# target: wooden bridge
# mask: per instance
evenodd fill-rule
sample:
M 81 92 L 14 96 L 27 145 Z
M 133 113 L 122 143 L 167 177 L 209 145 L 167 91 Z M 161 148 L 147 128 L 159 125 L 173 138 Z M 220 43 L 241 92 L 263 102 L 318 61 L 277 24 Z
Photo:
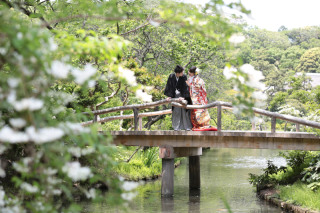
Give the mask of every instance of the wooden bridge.
M 118 119 L 134 119 L 135 131 L 117 131 L 105 132 L 101 131 L 100 134 L 110 134 L 114 137 L 113 143 L 117 145 L 132 146 L 148 146 L 159 147 L 160 151 L 159 155 L 162 160 L 162 179 L 161 192 L 163 196 L 173 196 L 174 157 L 189 157 L 189 185 L 190 189 L 200 189 L 200 157 L 202 154 L 202 147 L 223 148 L 267 149 L 292 150 L 320 150 L 320 137 L 312 133 L 300 132 L 300 126 L 303 125 L 315 128 L 320 129 L 320 123 L 282 114 L 267 111 L 261 109 L 253 108 L 253 112 L 265 116 L 271 117 L 271 128 L 270 132 L 256 131 L 229 131 L 221 129 L 222 123 L 221 118 L 222 108 L 232 109 L 232 104 L 218 101 L 209 104 L 200 106 L 190 105 L 186 105 L 185 101 L 180 101 L 177 99 L 171 99 L 170 101 L 166 100 L 145 104 L 117 107 L 90 112 L 94 117 L 93 121 L 84 122 L 83 125 L 89 125 L 98 122 L 106 122 Z M 170 103 L 171 101 L 173 106 L 189 109 L 210 108 L 217 107 L 217 124 L 218 132 L 208 131 L 198 132 L 190 131 L 142 131 L 142 118 L 144 117 L 165 114 L 170 114 L 171 110 L 143 113 L 139 113 L 140 110 Z M 296 132 L 276 132 L 276 119 L 279 119 L 295 123 L 296 127 Z M 97 116 L 107 113 L 119 111 L 134 110 L 132 115 L 113 116 L 101 118 Z

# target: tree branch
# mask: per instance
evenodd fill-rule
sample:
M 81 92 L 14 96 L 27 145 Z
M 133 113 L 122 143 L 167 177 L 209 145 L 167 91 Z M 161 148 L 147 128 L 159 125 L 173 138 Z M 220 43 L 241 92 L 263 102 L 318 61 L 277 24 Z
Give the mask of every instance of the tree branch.
M 99 19 L 107 21 L 120 21 L 125 19 L 127 18 L 119 17 L 108 17 L 93 15 L 89 15 L 91 16 L 87 15 L 80 14 L 78 15 L 74 15 L 61 18 L 53 20 L 47 23 L 50 24 L 54 24 L 62 22 L 67 21 L 74 19 L 83 18 L 92 18 Z M 47 25 L 42 25 L 45 26 Z
M 13 4 L 7 0 L 0 0 L 3 2 L 8 6 L 11 8 L 15 8 L 15 6 L 20 10 L 26 15 L 30 17 L 30 16 L 35 13 L 33 13 L 28 10 L 20 5 L 20 4 L 13 3 Z M 41 16 L 40 19 L 44 24 L 43 24 L 47 29 L 51 30 L 53 29 L 50 25 L 44 18 L 45 17 Z
M 135 151 L 135 152 L 124 162 L 129 163 L 132 158 L 137 152 L 140 148 L 141 149 L 142 146 L 139 146 Z
M 125 91 L 126 91 L 126 95 L 124 101 L 123 102 L 123 106 L 127 105 L 129 95 L 128 86 L 126 86 Z
M 151 126 L 157 122 L 158 121 L 164 118 L 165 118 L 166 115 L 157 115 L 159 116 L 152 117 L 144 126 L 144 128 L 148 128 L 146 129 L 150 130 Z
M 120 34 L 122 36 L 129 34 L 138 30 L 139 29 L 144 27 L 150 24 L 149 22 L 144 24 L 140 26 L 139 26 L 136 28 L 124 33 Z
M 139 29 L 144 27 L 150 24 L 149 22 L 151 18 L 151 16 L 149 15 L 146 20 L 147 22 L 144 24 L 137 27 L 136 28 L 124 33 L 123 33 L 119 35 L 123 36 L 136 31 Z
M 185 68 L 192 62 L 193 56 L 191 56 L 188 63 L 183 67 Z
M 112 90 L 112 94 L 109 96 L 105 97 L 105 101 L 102 102 L 96 105 L 96 109 L 97 109 L 102 105 L 108 102 L 109 100 L 109 99 L 113 98 L 116 94 L 118 94 L 119 91 L 121 87 L 121 82 L 118 82 L 118 87 L 116 91 L 114 91 L 110 85 L 110 82 L 108 82 L 108 87 Z

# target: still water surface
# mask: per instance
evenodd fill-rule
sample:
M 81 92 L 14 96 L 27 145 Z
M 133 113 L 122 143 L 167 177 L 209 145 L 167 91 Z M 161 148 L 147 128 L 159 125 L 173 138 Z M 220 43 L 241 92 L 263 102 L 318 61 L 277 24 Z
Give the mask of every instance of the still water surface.
M 189 191 L 188 161 L 183 161 L 181 165 L 175 169 L 174 184 L 174 198 L 161 198 L 161 180 L 145 183 L 139 187 L 139 194 L 132 201 L 129 205 L 127 211 L 104 203 L 92 204 L 86 207 L 87 212 L 103 213 L 108 212 L 181 212 L 203 213 L 212 212 L 228 212 L 225 205 L 229 205 L 233 213 L 279 213 L 283 211 L 262 201 L 257 198 L 253 186 L 248 183 L 248 173 L 261 174 L 261 169 L 267 167 L 267 160 L 272 160 L 277 166 L 286 165 L 285 159 L 278 157 L 278 151 L 274 150 L 220 149 L 212 149 L 210 150 L 205 150 L 200 158 L 201 172 L 201 189 L 196 191 Z

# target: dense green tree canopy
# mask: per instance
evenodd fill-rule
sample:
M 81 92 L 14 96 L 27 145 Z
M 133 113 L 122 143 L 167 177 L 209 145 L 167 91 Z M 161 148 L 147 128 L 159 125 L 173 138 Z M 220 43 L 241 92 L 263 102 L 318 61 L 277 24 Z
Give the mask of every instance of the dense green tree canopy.
M 313 43 L 319 43 L 314 40 L 315 39 L 319 40 L 320 31 L 319 27 L 313 26 L 315 27 L 307 27 L 294 29 L 286 31 L 285 32 L 285 33 L 288 37 L 290 41 L 293 45 L 301 45 L 302 47 L 306 47 L 311 48 L 316 46 L 307 46 L 309 42 L 309 45 Z
M 300 62 L 296 68 L 296 69 L 298 72 L 315 73 L 320 73 L 320 47 L 316 47 L 318 48 L 313 48 L 308 50 L 301 56 L 300 61 Z

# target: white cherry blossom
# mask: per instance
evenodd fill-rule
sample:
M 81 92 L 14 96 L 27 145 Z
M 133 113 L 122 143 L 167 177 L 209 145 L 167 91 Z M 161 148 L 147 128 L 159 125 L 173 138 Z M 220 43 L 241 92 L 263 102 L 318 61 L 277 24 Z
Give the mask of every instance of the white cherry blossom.
M 0 155 L 3 154 L 6 149 L 7 149 L 6 146 L 0 144 Z
M 156 27 L 160 26 L 160 22 L 155 21 L 151 20 L 149 20 L 149 22 L 152 26 Z
M 3 178 L 7 175 L 6 174 L 3 168 L 0 166 L 0 177 Z
M 60 126 L 66 133 L 70 133 L 68 132 L 75 134 L 86 133 L 90 132 L 90 129 L 82 126 L 80 123 L 75 123 L 67 122 L 60 125 Z
M 229 38 L 229 42 L 234 44 L 238 44 L 243 42 L 245 39 L 245 37 L 241 34 L 235 34 L 231 35 L 231 37 Z
M 87 147 L 81 150 L 81 152 L 82 155 L 87 155 L 92 153 L 96 150 L 95 149 L 91 147 Z
M 77 162 L 68 162 L 62 169 L 67 175 L 69 177 L 74 181 L 86 180 L 87 179 L 92 176 L 92 174 L 90 168 L 86 167 L 81 167 L 80 163 L 76 161 Z
M 53 51 L 57 50 L 58 46 L 54 41 L 54 40 L 51 36 L 49 39 L 49 46 L 51 51 Z
M 23 165 L 19 163 L 14 162 L 13 164 L 13 168 L 17 171 L 21 173 L 28 173 L 29 172 L 29 168 L 25 165 Z
M 128 192 L 126 193 L 122 193 L 121 196 L 124 200 L 130 201 L 135 197 L 136 197 L 138 193 L 136 192 Z
M 144 91 L 144 90 L 139 89 L 137 90 L 136 91 L 136 96 L 142 100 L 144 102 L 152 102 L 152 95 L 150 95 L 145 92 Z
M 41 109 L 43 107 L 44 103 L 42 100 L 32 97 L 30 98 L 26 98 L 22 99 L 19 101 L 14 101 L 13 105 L 16 110 L 19 111 L 27 110 L 34 111 Z
M 134 75 L 134 72 L 128 69 L 125 69 L 120 66 L 118 69 L 119 73 L 119 76 L 122 78 L 126 79 L 126 81 L 127 81 L 129 85 L 134 86 L 136 86 L 137 85 L 136 78 Z
M 86 196 L 89 200 L 90 198 L 93 199 L 96 197 L 96 192 L 94 188 L 92 188 L 88 191 L 85 191 Z
M 20 129 L 21 128 L 25 126 L 26 125 L 26 121 L 24 119 L 20 118 L 11 118 L 10 120 L 9 118 L 9 123 L 10 123 L 12 127 Z
M 70 147 L 69 149 L 68 147 L 68 152 L 74 156 L 79 158 L 80 156 L 81 158 L 81 148 L 79 147 Z
M 61 193 L 61 190 L 57 189 L 55 189 L 51 192 L 55 195 L 61 195 L 62 191 Z
M 8 82 L 9 87 L 14 88 L 16 88 L 20 82 L 20 79 L 16 78 L 10 78 L 9 77 Z
M 37 186 L 34 186 L 28 183 L 25 182 L 21 184 L 20 187 L 21 189 L 25 190 L 30 193 L 35 193 L 39 191 L 37 190 L 39 190 Z
M 87 64 L 84 69 L 85 70 L 81 70 L 77 68 L 72 69 L 72 71 L 71 72 L 75 79 L 75 82 L 82 85 L 85 81 L 86 81 L 92 76 L 96 73 L 97 70 L 90 64 Z
M 5 195 L 5 191 L 2 190 L 2 188 L 0 188 L 0 207 L 4 206 L 5 204 L 5 199 L 4 201 Z
M 49 142 L 57 140 L 64 136 L 64 131 L 59 128 L 52 127 L 48 127 L 44 128 L 35 129 L 35 127 L 31 126 L 26 129 L 26 131 L 31 140 L 32 140 L 36 143 L 40 144 Z
M 130 191 L 138 187 L 139 185 L 139 183 L 138 182 L 128 181 L 124 181 L 122 185 L 122 188 L 126 191 Z
M 55 60 L 55 61 L 52 62 L 51 69 L 49 70 L 50 74 L 57 78 L 58 78 L 62 79 L 67 78 L 67 77 L 69 73 L 70 68 L 71 70 L 71 66 L 60 61 Z
M 249 79 L 246 83 L 249 86 L 257 89 L 264 90 L 265 88 L 265 84 L 260 81 L 264 79 L 264 77 L 261 71 L 259 71 L 255 70 L 253 66 L 249 64 L 245 64 L 240 67 L 240 70 L 248 75 Z
M 0 141 L 4 142 L 15 143 L 22 143 L 30 141 L 28 135 L 24 132 L 16 131 L 11 128 L 7 126 L 4 126 L 0 131 Z
M 237 70 L 236 68 L 232 66 L 230 67 L 226 66 L 223 71 L 223 73 L 226 78 L 226 79 L 230 79 L 235 77 L 237 76 L 233 73 L 237 71 Z

